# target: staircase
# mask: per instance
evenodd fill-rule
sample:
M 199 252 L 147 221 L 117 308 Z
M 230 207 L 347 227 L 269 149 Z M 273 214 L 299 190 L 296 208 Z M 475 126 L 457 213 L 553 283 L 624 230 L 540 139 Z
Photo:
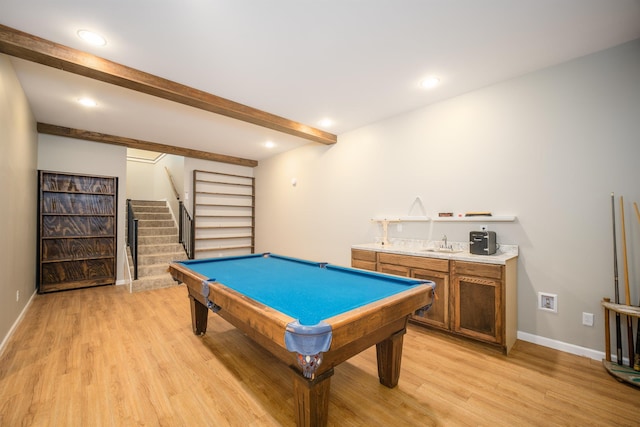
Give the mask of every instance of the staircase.
M 178 241 L 178 230 L 167 205 L 165 201 L 140 201 L 132 200 L 132 208 L 135 216 L 138 220 L 138 279 L 132 282 L 132 292 L 142 291 L 178 285 L 167 271 L 170 261 L 186 260 L 187 256 L 182 246 Z M 130 261 L 131 271 L 131 277 L 133 277 L 133 263 Z

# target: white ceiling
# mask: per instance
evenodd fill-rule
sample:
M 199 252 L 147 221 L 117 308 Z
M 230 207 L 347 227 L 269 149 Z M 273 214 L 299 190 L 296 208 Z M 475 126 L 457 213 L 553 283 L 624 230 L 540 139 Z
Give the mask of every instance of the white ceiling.
M 640 0 L 253 0 L 55 0 L 0 0 L 0 23 L 7 26 L 314 127 L 339 135 L 364 125 L 511 78 L 636 39 L 640 37 Z M 38 122 L 53 124 L 257 160 L 309 143 L 299 138 L 15 58 L 13 63 Z M 102 48 L 88 46 L 75 35 L 78 29 L 91 29 L 105 36 L 109 43 Z M 419 88 L 420 78 L 433 74 L 441 78 L 441 86 L 428 92 Z M 100 104 L 92 110 L 81 108 L 74 100 L 88 94 Z M 317 122 L 326 116 L 334 119 L 334 127 L 322 128 Z M 277 146 L 270 150 L 263 148 L 265 140 L 272 140 Z

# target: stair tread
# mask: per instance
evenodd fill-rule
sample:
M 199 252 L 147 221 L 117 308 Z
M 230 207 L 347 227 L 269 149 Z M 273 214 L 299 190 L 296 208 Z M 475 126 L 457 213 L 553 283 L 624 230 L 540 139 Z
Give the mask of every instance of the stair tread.
M 141 277 L 133 281 L 131 287 L 133 292 L 145 291 L 150 290 L 158 289 L 171 286 L 177 286 L 180 284 L 174 280 L 168 272 L 164 272 L 166 273 L 157 274 Z
M 183 257 L 185 257 L 185 255 L 181 253 L 177 252 L 171 253 L 162 253 L 146 254 L 146 260 L 153 259 L 161 258 L 167 261 L 159 261 L 158 263 L 164 262 L 167 263 L 172 261 L 179 260 Z M 144 263 L 144 262 L 138 265 L 150 266 L 155 264 L 153 263 Z M 141 255 L 139 255 L 140 259 L 143 259 Z

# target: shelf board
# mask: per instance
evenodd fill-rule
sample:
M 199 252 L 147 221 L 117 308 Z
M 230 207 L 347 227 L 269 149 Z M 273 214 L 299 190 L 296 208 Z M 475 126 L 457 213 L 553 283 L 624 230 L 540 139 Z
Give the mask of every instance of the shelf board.
M 620 381 L 633 385 L 636 387 L 640 387 L 640 373 L 629 367 L 615 363 L 609 361 L 603 360 L 603 365 L 607 372 L 613 376 Z
M 224 207 L 245 208 L 252 208 L 255 206 L 251 205 L 247 205 L 227 204 L 223 204 L 203 203 L 196 203 L 196 207 Z
M 253 218 L 253 216 L 249 215 L 210 215 L 198 214 L 197 217 L 200 218 L 249 218 Z
M 44 217 L 45 216 L 62 217 L 60 216 L 75 217 L 114 217 L 115 219 L 115 214 L 111 213 L 112 214 L 102 213 L 57 213 L 47 212 L 43 212 L 40 214 Z
M 468 217 L 434 217 L 431 221 L 438 222 L 511 222 L 515 221 L 516 217 L 514 216 L 474 216 Z
M 194 239 L 197 241 L 201 241 L 220 240 L 243 239 L 249 239 L 253 237 L 250 235 L 245 235 L 247 234 L 243 235 L 230 235 L 226 236 L 204 237 L 198 237 Z
M 210 229 L 208 230 L 215 229 L 243 229 L 248 228 L 250 229 L 255 227 L 251 225 L 230 225 L 228 226 L 196 226 L 195 228 L 198 230 L 205 230 Z
M 63 194 L 86 195 L 90 195 L 109 196 L 114 197 L 116 193 L 110 192 L 101 192 L 79 191 L 60 190 L 52 189 L 42 189 L 43 194 L 44 193 L 52 193 Z
M 414 216 L 392 217 L 376 217 L 371 219 L 371 221 L 376 222 L 430 222 L 428 221 L 437 222 L 510 222 L 515 221 L 516 217 L 514 216 L 502 215 L 500 216 L 482 216 L 460 217 L 435 217 L 431 218 L 426 216 Z
M 633 317 L 640 318 L 640 307 L 636 306 L 627 305 L 621 304 L 616 304 L 611 302 L 603 301 L 602 306 L 606 308 L 615 312 L 627 315 Z
M 207 180 L 197 179 L 196 182 L 201 183 L 209 184 L 224 185 L 240 187 L 250 187 L 254 186 L 252 184 L 236 183 L 229 182 L 215 181 L 211 181 Z
M 376 222 L 385 222 L 383 221 L 392 222 L 426 222 L 430 221 L 430 218 L 426 216 L 404 216 L 400 217 L 376 217 L 371 219 L 371 221 Z
M 57 239 L 61 240 L 70 239 L 72 240 L 83 239 L 105 238 L 114 239 L 116 238 L 115 234 L 103 234 L 101 235 L 71 235 L 49 236 L 42 236 L 40 240 L 50 240 Z
M 223 196 L 246 197 L 251 198 L 254 196 L 251 194 L 231 193 L 217 192 L 197 191 L 196 194 L 204 195 Z
M 47 264 L 65 262 L 73 262 L 82 261 L 110 259 L 115 260 L 115 255 L 108 256 L 110 255 L 103 255 L 105 256 L 83 257 L 70 258 L 48 259 L 43 259 L 40 261 L 44 264 Z

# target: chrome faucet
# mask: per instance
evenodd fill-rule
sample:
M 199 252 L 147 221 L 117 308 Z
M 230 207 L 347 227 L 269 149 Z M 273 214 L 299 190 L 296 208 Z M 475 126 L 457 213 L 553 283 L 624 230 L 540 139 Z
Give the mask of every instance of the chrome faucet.
M 443 244 L 442 248 L 445 249 L 449 248 L 448 247 L 447 244 L 447 237 L 445 234 L 442 239 L 443 240 Z

